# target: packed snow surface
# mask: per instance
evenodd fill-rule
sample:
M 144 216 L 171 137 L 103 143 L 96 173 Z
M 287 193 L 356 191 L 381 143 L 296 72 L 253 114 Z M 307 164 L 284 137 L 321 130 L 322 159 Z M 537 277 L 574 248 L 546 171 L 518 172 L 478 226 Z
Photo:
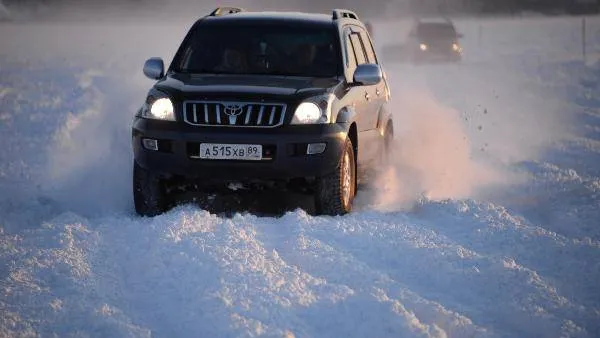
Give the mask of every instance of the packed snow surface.
M 359 193 L 354 213 L 341 217 L 311 217 L 310 206 L 300 198 L 238 192 L 219 206 L 185 204 L 152 219 L 135 216 L 131 199 L 131 169 L 130 122 L 152 82 L 142 77 L 141 66 L 146 57 L 161 56 L 168 62 L 192 19 L 137 18 L 26 23 L 16 22 L 0 24 L 0 337 L 584 337 L 600 337 L 600 63 L 600 18 L 587 17 L 586 58 L 582 55 L 581 18 L 458 20 L 457 25 L 464 34 L 465 61 L 459 65 L 409 66 L 381 54 L 391 83 L 396 135 L 395 161 L 376 182 Z M 398 23 L 375 22 L 377 48 L 393 42 L 404 26 Z

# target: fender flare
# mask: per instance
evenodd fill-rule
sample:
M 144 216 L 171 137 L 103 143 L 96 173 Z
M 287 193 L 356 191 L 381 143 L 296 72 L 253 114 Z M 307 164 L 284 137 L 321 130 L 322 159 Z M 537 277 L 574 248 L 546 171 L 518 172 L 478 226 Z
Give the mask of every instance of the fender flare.
M 341 108 L 338 113 L 336 117 L 336 123 L 347 123 L 349 124 L 355 121 L 357 113 L 356 112 L 353 106 L 346 106 L 342 108 Z
M 378 115 L 377 129 L 379 130 L 380 135 L 384 135 L 386 131 L 386 128 L 389 122 L 392 122 L 392 129 L 393 127 L 393 122 L 392 115 L 389 111 L 387 104 L 386 105 L 382 105 L 379 110 Z

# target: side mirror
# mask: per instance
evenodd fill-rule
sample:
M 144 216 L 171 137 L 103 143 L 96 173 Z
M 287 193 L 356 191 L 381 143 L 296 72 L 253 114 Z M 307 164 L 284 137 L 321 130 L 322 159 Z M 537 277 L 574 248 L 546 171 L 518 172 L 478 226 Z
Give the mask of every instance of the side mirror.
M 376 64 L 362 64 L 358 65 L 354 73 L 353 78 L 354 83 L 360 85 L 375 85 L 381 82 L 383 78 L 383 74 L 380 66 Z
M 145 76 L 156 81 L 164 76 L 164 63 L 162 59 L 158 57 L 152 57 L 146 61 L 143 68 L 143 72 Z

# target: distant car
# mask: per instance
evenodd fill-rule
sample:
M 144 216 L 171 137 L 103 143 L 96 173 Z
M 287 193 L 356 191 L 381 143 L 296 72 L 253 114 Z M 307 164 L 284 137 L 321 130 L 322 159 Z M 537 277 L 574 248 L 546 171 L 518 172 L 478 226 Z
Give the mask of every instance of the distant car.
M 459 62 L 462 58 L 462 47 L 458 40 L 462 38 L 462 34 L 458 33 L 453 23 L 450 19 L 442 18 L 440 19 L 422 19 L 416 20 L 409 34 L 406 46 L 406 49 L 412 62 L 418 63 L 437 62 Z

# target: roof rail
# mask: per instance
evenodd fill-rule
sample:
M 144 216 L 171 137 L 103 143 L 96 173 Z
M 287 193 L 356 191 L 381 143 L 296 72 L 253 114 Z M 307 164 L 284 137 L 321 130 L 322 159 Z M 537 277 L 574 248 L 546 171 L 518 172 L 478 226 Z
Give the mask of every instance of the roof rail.
M 244 11 L 244 9 L 236 7 L 218 7 L 208 15 L 211 16 L 220 16 L 242 12 Z
M 344 9 L 333 9 L 333 16 L 332 14 L 333 20 L 337 20 L 343 18 L 348 18 L 358 20 L 358 17 L 356 13 L 352 11 Z

